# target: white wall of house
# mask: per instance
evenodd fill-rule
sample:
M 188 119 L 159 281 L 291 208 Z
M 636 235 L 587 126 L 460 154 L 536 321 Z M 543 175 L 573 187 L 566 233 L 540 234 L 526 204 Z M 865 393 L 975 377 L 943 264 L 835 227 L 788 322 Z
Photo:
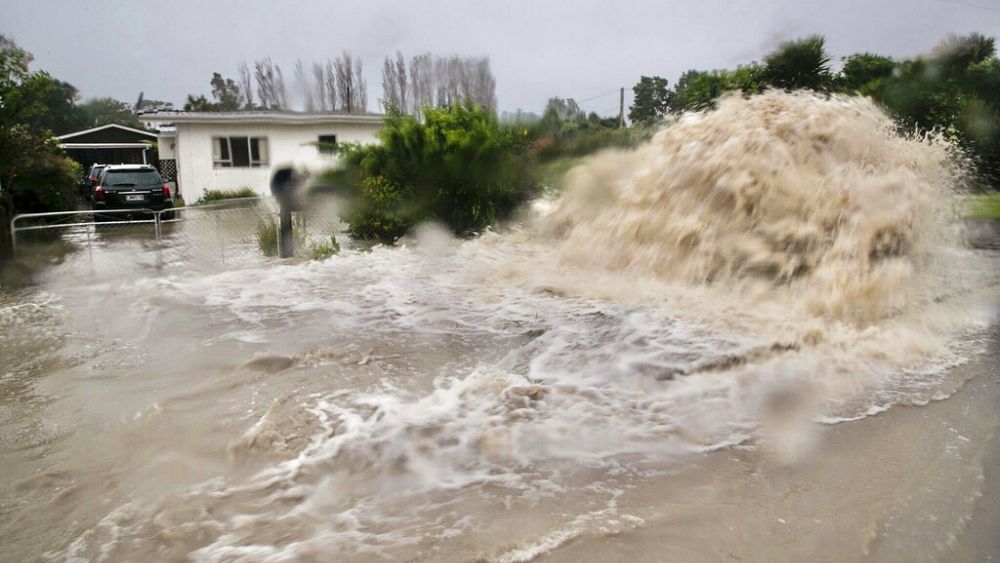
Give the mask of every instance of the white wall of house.
M 178 181 L 180 192 L 187 202 L 194 202 L 208 189 L 237 189 L 248 186 L 262 195 L 269 195 L 269 182 L 272 169 L 276 166 L 291 164 L 316 171 L 335 166 L 339 163 L 335 156 L 321 154 L 316 145 L 320 135 L 336 135 L 337 143 L 376 143 L 375 134 L 381 126 L 381 122 L 371 123 L 310 122 L 304 123 L 193 123 L 177 122 L 175 151 L 178 168 Z M 268 153 L 268 166 L 254 167 L 215 167 L 213 163 L 213 137 L 263 137 L 267 139 Z
M 162 160 L 169 159 L 176 159 L 176 135 L 172 132 L 169 134 L 159 134 L 157 138 L 157 148 L 158 158 Z

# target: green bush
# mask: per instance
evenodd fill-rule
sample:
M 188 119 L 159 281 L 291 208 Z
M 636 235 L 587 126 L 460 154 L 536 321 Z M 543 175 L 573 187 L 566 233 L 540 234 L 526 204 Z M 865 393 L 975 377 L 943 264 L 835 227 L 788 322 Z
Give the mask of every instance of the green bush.
M 249 186 L 240 188 L 227 190 L 223 189 L 218 190 L 210 189 L 205 191 L 195 204 L 200 205 L 212 202 L 231 199 L 258 198 L 259 194 Z
M 470 104 L 456 105 L 446 108 L 425 110 L 423 123 L 412 117 L 390 110 L 376 145 L 342 147 L 354 197 L 353 206 L 345 215 L 352 237 L 391 242 L 420 222 L 436 221 L 448 226 L 455 234 L 469 234 L 508 217 L 516 207 L 536 193 L 537 187 L 530 161 L 526 131 L 501 127 L 491 112 Z
M 83 175 L 79 164 L 57 153 L 53 152 L 48 154 L 40 154 L 35 157 L 32 167 L 19 173 L 10 184 L 4 186 L 10 193 L 14 209 L 19 213 L 34 213 L 76 210 L 77 204 L 77 180 Z
M 381 176 L 362 178 L 359 194 L 355 202 L 344 218 L 349 224 L 348 233 L 355 238 L 388 241 L 390 242 L 404 235 L 417 221 L 417 211 L 414 206 L 408 205 L 400 188 Z
M 755 63 L 741 65 L 733 70 L 715 70 L 709 71 L 687 70 L 678 80 L 670 109 L 671 113 L 682 113 L 688 111 L 699 111 L 714 108 L 718 97 L 727 92 L 739 91 L 748 96 L 760 93 L 766 88 L 765 76 L 765 68 Z

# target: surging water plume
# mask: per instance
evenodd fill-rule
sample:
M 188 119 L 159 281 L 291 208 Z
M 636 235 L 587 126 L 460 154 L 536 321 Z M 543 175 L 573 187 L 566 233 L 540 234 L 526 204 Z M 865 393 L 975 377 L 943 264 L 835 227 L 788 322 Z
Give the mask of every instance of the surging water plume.
M 560 236 L 562 257 L 577 265 L 649 275 L 692 284 L 745 284 L 763 281 L 791 292 L 810 314 L 867 324 L 900 310 L 916 297 L 909 281 L 920 274 L 922 258 L 947 236 L 938 215 L 943 202 L 961 176 L 949 158 L 949 145 L 938 139 L 901 137 L 888 117 L 868 99 L 772 91 L 749 99 L 734 95 L 722 98 L 716 111 L 687 115 L 658 133 L 649 143 L 631 152 L 600 155 L 569 174 L 567 191 L 547 220 L 547 226 Z

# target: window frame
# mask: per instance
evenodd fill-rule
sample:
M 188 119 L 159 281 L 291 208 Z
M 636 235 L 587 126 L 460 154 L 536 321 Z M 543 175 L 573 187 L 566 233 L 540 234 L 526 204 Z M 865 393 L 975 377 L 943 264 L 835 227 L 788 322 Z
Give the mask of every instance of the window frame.
M 231 144 L 229 136 L 212 136 L 212 152 L 213 168 L 234 168 Z M 229 156 L 223 157 L 223 153 Z M 225 150 L 221 150 L 224 146 Z M 217 153 L 217 148 L 219 149 Z
M 269 144 L 267 136 L 218 135 L 212 137 L 212 153 L 213 169 L 232 168 L 260 168 L 269 166 Z M 236 165 L 234 160 L 233 139 L 246 139 L 246 148 L 248 159 L 248 165 Z M 257 145 L 257 159 L 252 158 L 254 154 L 253 147 L 255 140 Z
M 338 139 L 336 134 L 321 134 L 317 136 L 316 148 L 317 147 L 318 154 L 326 156 L 333 155 L 337 153 L 339 149 Z M 324 141 L 324 138 L 331 138 L 332 136 L 333 142 Z

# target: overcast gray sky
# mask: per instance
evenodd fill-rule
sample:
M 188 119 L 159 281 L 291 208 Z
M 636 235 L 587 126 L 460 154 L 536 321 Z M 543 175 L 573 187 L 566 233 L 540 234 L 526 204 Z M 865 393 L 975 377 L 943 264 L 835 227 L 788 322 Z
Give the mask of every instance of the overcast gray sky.
M 761 58 L 780 41 L 815 33 L 825 34 L 829 50 L 836 57 L 864 50 L 901 57 L 925 53 L 946 34 L 975 32 L 1000 36 L 1000 0 L 584 0 L 562 1 L 354 0 L 136 1 L 0 0 L 0 30 L 35 55 L 35 66 L 77 86 L 84 97 L 110 96 L 132 103 L 142 90 L 146 97 L 182 103 L 187 93 L 208 93 L 212 71 L 236 78 L 238 62 L 270 56 L 282 65 L 288 80 L 295 60 L 326 60 L 347 49 L 362 57 L 369 88 L 369 109 L 376 109 L 381 90 L 379 71 L 383 57 L 400 49 L 407 57 L 422 52 L 490 56 L 495 76 L 500 109 L 540 111 L 549 96 L 591 98 L 626 87 L 627 104 L 631 87 L 642 74 L 667 76 L 671 83 L 686 69 L 726 68 Z M 585 110 L 617 115 L 618 99 L 614 93 L 582 103 Z

